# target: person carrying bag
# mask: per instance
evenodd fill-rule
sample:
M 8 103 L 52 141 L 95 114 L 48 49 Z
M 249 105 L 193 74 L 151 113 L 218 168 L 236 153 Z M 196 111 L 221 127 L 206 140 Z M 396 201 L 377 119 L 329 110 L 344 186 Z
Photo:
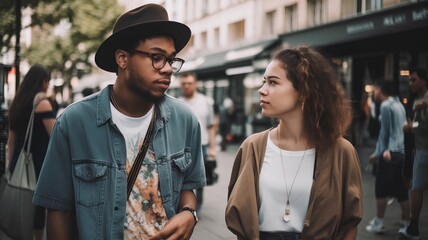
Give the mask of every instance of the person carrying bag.
M 35 107 L 40 100 L 40 98 L 36 95 L 33 104 L 33 108 L 27 128 L 24 143 L 17 161 L 13 174 L 10 173 L 10 166 L 1 180 L 0 189 L 0 230 L 10 237 L 17 240 L 22 239 L 32 239 L 33 231 L 33 225 L 35 210 L 36 206 L 32 204 L 32 199 L 36 184 L 36 176 L 34 167 L 32 154 L 30 150 L 31 145 L 34 121 L 34 115 Z

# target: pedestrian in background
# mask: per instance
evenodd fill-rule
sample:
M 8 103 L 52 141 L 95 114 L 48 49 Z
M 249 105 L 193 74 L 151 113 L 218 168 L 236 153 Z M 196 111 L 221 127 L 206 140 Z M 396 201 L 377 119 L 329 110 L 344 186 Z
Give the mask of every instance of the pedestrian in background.
M 405 157 L 403 165 L 402 174 L 405 181 L 406 188 L 409 190 L 411 189 L 411 185 L 413 172 L 413 161 L 415 144 L 414 139 L 413 132 L 409 131 L 403 127 L 404 135 Z M 407 119 L 410 120 L 414 118 L 413 104 L 415 99 L 415 93 L 413 93 L 409 87 L 410 91 L 408 96 L 407 99 L 407 104 L 405 105 L 406 115 Z
M 409 119 L 407 123 L 403 128 L 403 132 L 412 132 L 414 136 L 415 148 L 413 166 L 412 185 L 410 193 L 410 207 L 411 205 L 410 221 L 409 225 L 404 227 L 399 230 L 400 235 L 409 239 L 419 239 L 419 219 L 423 203 L 423 191 L 428 187 L 428 89 L 428 79 L 426 70 L 422 69 L 417 69 L 410 72 L 409 83 L 411 91 L 417 96 L 413 104 L 414 120 Z
M 180 76 L 182 94 L 179 98 L 185 102 L 190 108 L 196 116 L 200 124 L 201 130 L 201 138 L 202 150 L 205 164 L 208 159 L 215 159 L 216 153 L 216 133 L 214 111 L 213 104 L 209 101 L 208 97 L 201 93 L 197 91 L 197 79 L 196 74 L 192 73 L 185 73 Z M 203 199 L 203 188 L 198 188 L 196 192 L 197 202 L 197 209 L 200 210 L 202 205 Z
M 189 239 L 197 222 L 195 189 L 205 186 L 205 175 L 202 156 L 199 124 L 197 119 L 183 102 L 164 94 L 171 82 L 171 76 L 180 70 L 185 60 L 176 57 L 177 53 L 184 48 L 191 36 L 191 31 L 185 24 L 169 21 L 167 12 L 162 6 L 155 4 L 147 4 L 128 11 L 118 18 L 113 28 L 113 33 L 99 47 L 95 56 L 95 62 L 101 69 L 118 74 L 115 83 L 67 107 L 57 120 L 52 135 L 47 154 L 33 200 L 35 204 L 48 208 L 47 231 L 48 239 Z M 130 170 L 140 159 L 142 163 L 135 173 Z M 138 154 L 144 147 L 148 148 L 147 153 Z
M 252 135 L 245 140 L 239 149 L 233 167 L 229 185 L 226 212 L 226 223 L 229 229 L 241 239 L 355 239 L 358 225 L 362 218 L 362 196 L 361 175 L 358 155 L 353 146 L 343 137 L 352 119 L 350 103 L 341 87 L 331 63 L 314 49 L 306 47 L 292 49 L 284 49 L 276 53 L 266 69 L 264 76 L 264 84 L 259 90 L 262 115 L 280 119 L 277 127 Z
M 394 93 L 392 81 L 381 81 L 374 89 L 375 100 L 381 102 L 380 111 L 380 130 L 378 139 L 374 153 L 370 157 L 370 162 L 377 161 L 377 170 L 375 178 L 376 216 L 369 223 L 366 227 L 367 231 L 373 233 L 382 233 L 385 231 L 384 220 L 388 197 L 392 197 L 396 198 L 400 205 L 402 214 L 401 219 L 403 225 L 407 224 L 409 219 L 409 211 L 408 192 L 402 176 L 402 169 L 404 158 L 404 136 L 402 128 L 406 121 L 406 113 L 404 107 Z
M 35 104 L 34 122 L 30 150 L 33 158 L 33 162 L 37 180 L 40 174 L 41 169 L 46 153 L 51 132 L 55 122 L 56 113 L 55 104 L 46 95 L 51 77 L 49 71 L 43 66 L 35 64 L 31 67 L 23 79 L 22 83 L 20 84 L 8 111 L 9 119 L 8 154 L 8 160 L 10 169 L 12 174 L 17 162 L 20 152 L 23 147 L 27 128 L 33 108 L 33 104 Z M 46 209 L 40 206 L 36 207 L 33 227 L 34 229 L 33 235 L 35 240 L 43 240 L 46 214 Z
M 221 138 L 221 142 L 220 147 L 221 145 L 221 151 L 225 151 L 227 150 L 228 140 L 227 136 L 231 133 L 231 129 L 232 115 L 234 110 L 233 101 L 229 97 L 225 97 L 227 98 L 224 98 L 222 103 L 219 107 L 219 130 Z

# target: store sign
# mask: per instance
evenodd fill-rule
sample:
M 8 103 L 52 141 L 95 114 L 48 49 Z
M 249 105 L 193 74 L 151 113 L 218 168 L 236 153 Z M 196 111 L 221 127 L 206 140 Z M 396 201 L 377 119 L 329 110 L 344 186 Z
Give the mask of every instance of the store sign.
M 363 32 L 375 29 L 374 24 L 371 20 L 370 22 L 366 22 L 357 24 L 350 25 L 346 27 L 346 30 L 348 34 L 354 34 Z
M 422 21 L 428 19 L 428 8 L 423 8 L 420 10 L 416 10 L 412 11 L 412 17 L 413 21 Z
M 404 14 L 401 14 L 393 16 L 388 16 L 383 18 L 383 25 L 386 26 L 394 26 L 399 24 L 403 24 L 406 23 L 406 15 Z
M 392 9 L 389 9 L 364 15 L 311 28 L 282 35 L 283 43 L 290 46 L 303 45 L 320 46 L 346 42 L 369 38 L 406 31 L 414 29 L 420 29 L 428 27 L 428 1 L 406 5 Z
M 368 19 L 356 21 L 355 20 L 345 26 L 346 33 L 350 35 L 355 34 L 368 33 L 372 36 L 397 32 L 401 30 L 406 30 L 417 27 L 419 23 L 427 25 L 426 21 L 428 17 L 428 7 L 422 6 L 416 6 L 413 8 L 403 8 L 397 9 L 395 13 L 394 12 L 385 14 L 379 13 L 375 13 L 369 16 L 364 16 L 360 18 L 368 18 Z

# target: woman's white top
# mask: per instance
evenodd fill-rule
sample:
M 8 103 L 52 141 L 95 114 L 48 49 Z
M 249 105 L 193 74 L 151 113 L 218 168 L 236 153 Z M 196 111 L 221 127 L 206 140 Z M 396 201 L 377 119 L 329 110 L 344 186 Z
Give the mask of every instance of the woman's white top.
M 305 151 L 290 151 L 282 150 L 273 143 L 269 135 L 267 143 L 266 151 L 259 179 L 260 202 L 259 217 L 259 223 L 260 231 L 275 231 L 298 232 L 302 232 L 305 218 L 307 211 L 311 189 L 313 181 L 313 177 L 315 157 L 315 148 L 309 149 Z M 292 185 L 294 177 L 296 176 L 295 182 L 290 194 L 290 221 L 286 223 L 283 219 L 285 211 L 287 199 L 287 193 L 284 178 L 284 174 L 289 192 Z M 299 171 L 298 172 L 299 164 L 304 154 L 304 157 Z M 282 166 L 281 159 L 280 150 L 282 153 L 283 164 Z

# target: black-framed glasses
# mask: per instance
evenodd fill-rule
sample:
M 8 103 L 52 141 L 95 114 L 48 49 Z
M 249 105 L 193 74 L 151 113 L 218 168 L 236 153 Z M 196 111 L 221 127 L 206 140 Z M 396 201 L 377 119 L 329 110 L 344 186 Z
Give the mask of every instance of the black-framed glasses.
M 181 68 L 185 60 L 184 60 L 180 58 L 173 57 L 169 58 L 165 55 L 160 53 L 152 53 L 134 49 L 133 50 L 129 50 L 128 52 L 133 53 L 135 53 L 143 55 L 150 57 L 152 61 L 152 65 L 156 70 L 160 70 L 165 66 L 167 62 L 169 63 L 174 73 L 177 73 Z

